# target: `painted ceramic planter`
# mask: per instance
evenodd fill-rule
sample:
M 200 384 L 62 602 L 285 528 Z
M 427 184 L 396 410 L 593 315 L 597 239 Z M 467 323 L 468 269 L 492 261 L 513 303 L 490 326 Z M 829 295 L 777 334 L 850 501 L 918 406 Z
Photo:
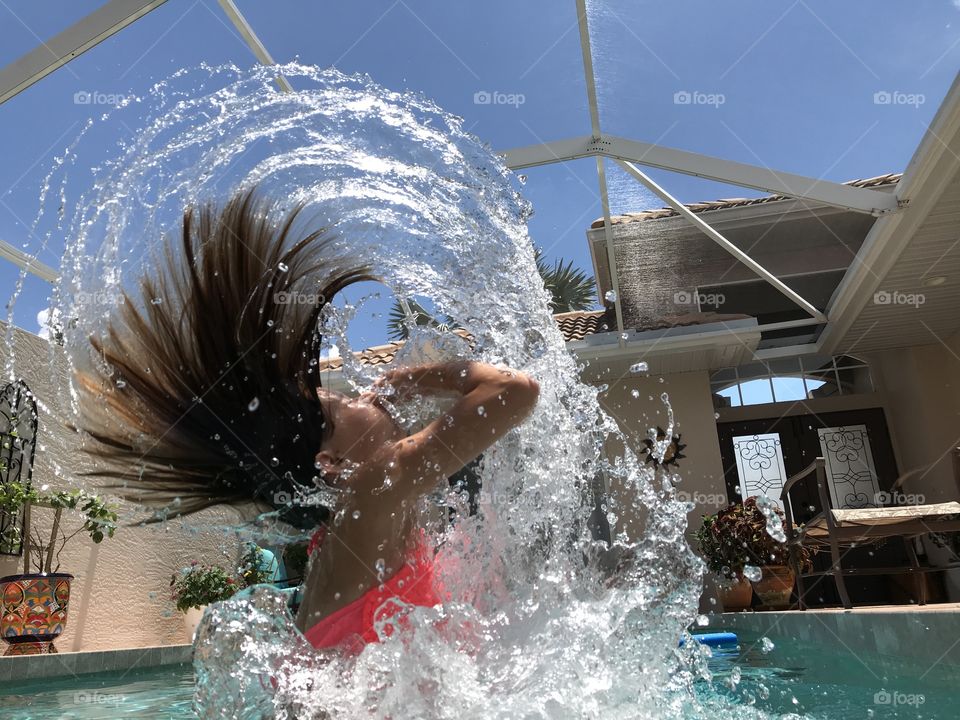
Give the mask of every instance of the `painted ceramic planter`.
M 70 586 L 73 576 L 65 573 L 11 575 L 0 579 L 0 636 L 8 645 L 5 656 L 51 653 L 57 652 L 53 643 L 65 628 L 69 604 Z
M 771 609 L 784 609 L 790 606 L 792 590 L 794 586 L 795 578 L 792 568 L 786 566 L 773 565 L 762 567 L 762 579 L 753 583 L 754 590 L 764 607 Z

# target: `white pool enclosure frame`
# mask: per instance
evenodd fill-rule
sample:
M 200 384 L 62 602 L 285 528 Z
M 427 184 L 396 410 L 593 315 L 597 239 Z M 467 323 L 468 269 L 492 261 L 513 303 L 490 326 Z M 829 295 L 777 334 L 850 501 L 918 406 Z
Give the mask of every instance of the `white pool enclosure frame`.
M 821 205 L 826 205 L 880 217 L 901 211 L 906 205 L 898 187 L 889 192 L 837 183 L 611 135 L 603 133 L 598 105 L 585 0 L 575 0 L 590 121 L 590 134 L 502 151 L 507 166 L 516 170 L 590 157 L 596 159 L 597 179 L 603 214 L 605 242 L 620 347 L 627 344 L 619 294 L 619 285 L 604 159 L 610 158 L 702 232 L 807 313 L 809 318 L 756 326 L 758 331 L 826 324 L 831 319 L 744 252 L 642 171 L 639 166 L 681 173 Z M 0 70 L 0 105 L 164 4 L 169 0 L 111 0 L 93 12 Z M 262 65 L 277 64 L 232 0 L 218 0 L 221 8 Z M 56 282 L 59 273 L 0 238 L 0 256 L 49 283 Z M 277 81 L 280 91 L 293 91 L 286 78 L 279 74 Z

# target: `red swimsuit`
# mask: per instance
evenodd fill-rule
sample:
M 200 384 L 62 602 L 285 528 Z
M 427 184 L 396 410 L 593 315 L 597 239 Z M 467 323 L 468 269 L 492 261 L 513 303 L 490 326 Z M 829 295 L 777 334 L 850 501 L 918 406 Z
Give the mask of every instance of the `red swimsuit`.
M 410 605 L 430 607 L 442 602 L 441 593 L 434 576 L 432 551 L 426 543 L 421 543 L 411 560 L 396 573 L 377 587 L 372 588 L 355 600 L 324 618 L 306 631 L 305 636 L 314 647 L 320 649 L 342 645 L 359 652 L 365 644 L 379 641 L 376 625 L 401 613 L 405 607 Z M 326 533 L 326 528 L 320 528 L 311 540 L 308 550 L 308 557 L 321 546 Z M 388 625 L 382 629 L 386 636 L 392 635 L 393 628 Z M 402 617 L 396 622 L 402 625 Z M 400 602 L 390 602 L 393 598 Z

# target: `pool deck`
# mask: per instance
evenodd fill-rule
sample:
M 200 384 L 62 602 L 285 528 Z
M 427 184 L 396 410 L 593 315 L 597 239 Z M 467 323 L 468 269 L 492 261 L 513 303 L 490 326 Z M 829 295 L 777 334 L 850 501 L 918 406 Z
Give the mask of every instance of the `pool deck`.
M 811 648 L 828 648 L 834 650 L 839 662 L 841 657 L 848 664 L 852 663 L 863 676 L 881 678 L 895 677 L 924 683 L 954 687 L 960 674 L 960 603 L 941 603 L 922 606 L 910 605 L 857 607 L 849 610 L 840 608 L 712 614 L 708 627 L 710 631 L 730 630 L 741 635 L 741 647 L 748 650 L 766 636 L 776 645 L 778 655 L 783 652 L 799 665 L 808 665 L 812 657 Z
M 68 652 L 28 656 L 0 657 L 0 684 L 29 680 L 35 680 L 53 677 L 76 676 L 84 674 L 188 663 L 192 661 L 192 644 L 148 647 L 86 652 Z

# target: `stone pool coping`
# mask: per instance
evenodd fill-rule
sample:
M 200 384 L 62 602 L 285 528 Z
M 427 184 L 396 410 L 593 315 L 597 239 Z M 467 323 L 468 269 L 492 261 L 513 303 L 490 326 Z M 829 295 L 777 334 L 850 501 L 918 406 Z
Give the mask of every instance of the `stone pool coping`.
M 192 645 L 184 644 L 86 652 L 66 652 L 42 655 L 7 657 L 0 657 L 0 683 L 43 679 L 53 677 L 76 676 L 92 673 L 190 663 L 192 659 Z

